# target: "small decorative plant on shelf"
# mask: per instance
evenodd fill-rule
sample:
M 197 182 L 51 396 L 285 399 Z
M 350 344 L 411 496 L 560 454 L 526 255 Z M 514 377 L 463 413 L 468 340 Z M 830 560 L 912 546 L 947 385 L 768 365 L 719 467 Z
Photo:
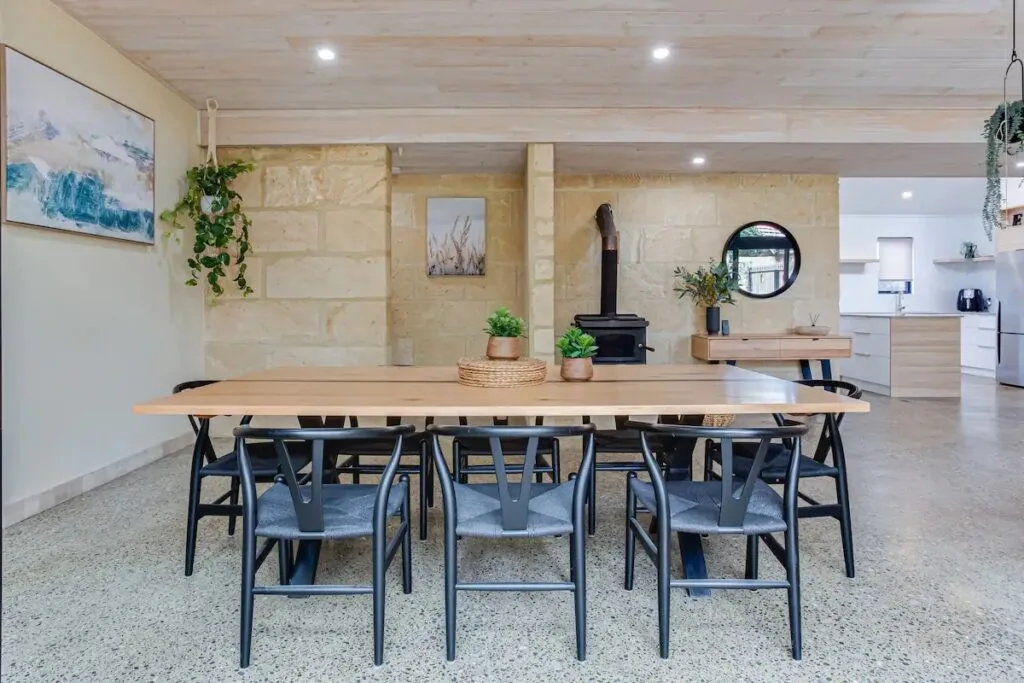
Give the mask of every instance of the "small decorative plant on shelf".
M 567 381 L 587 381 L 593 377 L 593 357 L 598 353 L 598 348 L 595 338 L 578 327 L 570 325 L 556 343 L 562 356 L 561 371 L 561 377 Z
M 828 335 L 830 331 L 830 327 L 816 325 L 821 315 L 816 313 L 808 315 L 811 322 L 811 326 L 797 326 L 794 330 L 796 334 L 802 335 L 819 337 Z
M 965 260 L 969 260 L 974 259 L 977 255 L 977 244 L 970 241 L 963 241 L 961 248 L 961 253 Z
M 487 326 L 484 330 L 489 336 L 486 352 L 488 358 L 494 360 L 518 360 L 521 356 L 521 349 L 520 338 L 524 336 L 525 323 L 523 319 L 513 316 L 507 307 L 500 307 L 486 319 Z
M 991 241 L 993 229 L 1004 224 L 1001 215 L 1002 193 L 1001 181 L 1006 156 L 1016 156 L 1024 146 L 1024 99 L 1000 104 L 984 124 L 983 135 L 986 140 L 986 171 L 987 181 L 986 194 L 983 207 L 983 225 L 987 236 Z
M 735 304 L 733 293 L 738 290 L 738 278 L 724 261 L 720 262 L 710 259 L 707 269 L 702 266 L 692 272 L 683 267 L 677 267 L 674 272 L 676 280 L 674 289 L 679 299 L 691 298 L 695 304 L 706 308 L 706 329 L 709 334 L 718 334 L 720 330 L 720 304 Z
M 242 209 L 241 196 L 230 186 L 239 177 L 253 170 L 253 165 L 247 162 L 237 161 L 228 164 L 205 163 L 189 169 L 186 174 L 186 192 L 178 204 L 160 214 L 160 219 L 181 230 L 191 226 L 195 231 L 193 250 L 187 261 L 191 274 L 185 284 L 197 287 L 201 281 L 207 282 L 214 296 L 221 296 L 225 290 L 221 280 L 227 276 L 227 267 L 236 266 L 233 281 L 245 297 L 253 292 L 247 281 L 245 258 L 251 251 L 248 231 L 252 223 Z

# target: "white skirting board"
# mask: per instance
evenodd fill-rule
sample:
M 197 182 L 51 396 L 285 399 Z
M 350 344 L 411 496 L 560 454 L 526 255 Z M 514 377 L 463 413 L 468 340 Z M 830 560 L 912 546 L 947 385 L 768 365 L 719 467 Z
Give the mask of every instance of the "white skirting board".
M 10 526 L 83 493 L 108 483 L 126 474 L 194 444 L 195 437 L 191 432 L 180 436 L 89 473 L 60 484 L 42 492 L 4 505 L 2 513 L 2 525 L 5 529 Z

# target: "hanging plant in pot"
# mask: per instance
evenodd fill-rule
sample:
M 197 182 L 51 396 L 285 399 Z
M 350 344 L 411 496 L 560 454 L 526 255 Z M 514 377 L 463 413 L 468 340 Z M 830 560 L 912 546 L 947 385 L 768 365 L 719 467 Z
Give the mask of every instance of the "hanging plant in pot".
M 252 163 L 238 161 L 220 166 L 213 160 L 188 170 L 186 174 L 186 192 L 176 206 L 161 213 L 160 218 L 178 228 L 194 227 L 195 233 L 193 251 L 187 261 L 191 273 L 185 284 L 197 287 L 201 281 L 207 282 L 214 297 L 224 293 L 223 278 L 227 277 L 227 267 L 236 266 L 233 282 L 245 297 L 252 291 L 246 279 L 246 257 L 251 251 L 249 240 L 250 218 L 243 212 L 240 195 L 230 186 L 239 177 L 253 170 Z
M 987 179 L 986 194 L 983 209 L 983 225 L 987 236 L 991 241 L 993 229 L 1002 224 L 1002 192 L 1001 181 L 1007 157 L 1019 154 L 1024 146 L 1024 101 L 1019 100 L 1000 104 L 992 115 L 984 124 L 983 135 L 986 140 L 986 175 Z
M 706 329 L 708 334 L 719 334 L 721 323 L 720 304 L 735 304 L 733 293 L 738 290 L 738 277 L 731 272 L 725 261 L 717 262 L 710 258 L 707 268 L 701 266 L 692 272 L 684 267 L 677 267 L 674 272 L 676 280 L 674 289 L 679 299 L 691 298 L 695 304 L 705 307 L 706 315 Z
M 570 326 L 556 342 L 562 357 L 560 372 L 562 379 L 566 381 L 587 381 L 593 377 L 593 358 L 598 352 L 595 338 L 576 326 Z
M 486 351 L 487 358 L 494 360 L 518 360 L 521 356 L 521 349 L 520 338 L 524 336 L 525 323 L 523 319 L 513 316 L 507 307 L 500 307 L 487 318 L 485 331 L 489 336 Z

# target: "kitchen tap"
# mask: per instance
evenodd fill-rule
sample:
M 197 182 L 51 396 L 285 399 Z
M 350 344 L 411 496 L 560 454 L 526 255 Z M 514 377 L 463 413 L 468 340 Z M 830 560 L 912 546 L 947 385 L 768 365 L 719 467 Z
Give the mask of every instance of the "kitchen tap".
M 898 315 L 905 311 L 906 307 L 903 300 L 903 292 L 897 291 L 895 299 L 895 311 Z

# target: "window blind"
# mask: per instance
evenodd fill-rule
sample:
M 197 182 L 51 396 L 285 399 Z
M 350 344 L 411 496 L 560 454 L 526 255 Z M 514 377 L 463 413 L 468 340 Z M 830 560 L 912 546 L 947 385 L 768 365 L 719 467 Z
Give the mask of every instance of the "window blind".
M 913 277 L 913 238 L 879 238 L 877 242 L 879 263 L 879 280 L 888 280 L 911 281 Z

